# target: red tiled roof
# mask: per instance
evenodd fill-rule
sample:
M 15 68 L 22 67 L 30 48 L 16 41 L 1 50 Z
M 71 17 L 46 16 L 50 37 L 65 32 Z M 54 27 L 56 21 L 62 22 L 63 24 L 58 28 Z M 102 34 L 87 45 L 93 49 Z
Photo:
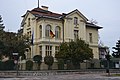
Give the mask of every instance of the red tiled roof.
M 41 17 L 48 18 L 57 19 L 61 19 L 61 18 L 66 16 L 67 15 L 68 15 L 73 12 L 72 10 L 72 12 L 71 12 L 67 14 L 60 14 L 56 13 L 46 10 L 45 10 L 41 8 L 35 8 L 30 11 L 29 12 L 33 14 L 35 16 L 39 18 Z M 103 28 L 94 24 L 90 23 L 87 22 L 86 25 L 87 27 L 91 27 L 100 29 Z M 77 9 L 75 10 L 74 11 L 79 11 Z M 83 17 L 85 16 L 83 15 L 82 15 Z M 86 16 L 85 18 L 87 19 Z M 81 12 L 80 14 L 82 14 Z
M 38 17 L 46 17 L 59 18 L 63 15 L 60 14 L 51 12 L 51 11 L 44 10 L 40 8 L 34 8 L 33 10 L 29 11 L 29 12 Z

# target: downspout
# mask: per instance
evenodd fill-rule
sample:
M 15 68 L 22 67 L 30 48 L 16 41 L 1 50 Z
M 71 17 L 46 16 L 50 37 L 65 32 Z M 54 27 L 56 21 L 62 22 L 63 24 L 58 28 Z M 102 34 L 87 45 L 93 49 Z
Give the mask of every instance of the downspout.
M 63 33 L 63 44 L 64 42 L 64 19 L 62 17 L 62 21 Z
M 62 22 L 63 34 L 63 44 L 65 42 L 64 37 L 64 19 L 66 15 L 63 13 L 61 18 Z

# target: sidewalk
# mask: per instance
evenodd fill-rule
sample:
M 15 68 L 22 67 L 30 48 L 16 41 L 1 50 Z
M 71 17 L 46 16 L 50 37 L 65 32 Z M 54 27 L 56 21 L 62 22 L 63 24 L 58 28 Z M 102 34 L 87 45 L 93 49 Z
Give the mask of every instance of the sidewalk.
M 61 75 L 54 75 L 44 76 L 40 76 L 36 77 L 32 76 L 24 78 L 0 78 L 0 80 L 120 80 L 120 77 L 109 77 L 105 76 L 106 74 L 107 73 L 102 74 L 104 73 L 100 74 L 102 73 L 98 73 L 96 74 L 75 74 Z

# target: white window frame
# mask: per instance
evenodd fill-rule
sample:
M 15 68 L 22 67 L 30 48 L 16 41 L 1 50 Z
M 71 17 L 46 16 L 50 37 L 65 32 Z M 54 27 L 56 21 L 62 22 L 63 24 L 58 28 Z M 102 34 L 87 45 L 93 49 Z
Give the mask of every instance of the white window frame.
M 74 25 L 78 25 L 78 17 L 74 17 Z
M 40 36 L 38 37 L 42 38 L 42 25 L 40 25 L 39 27 L 40 35 L 39 33 Z
M 45 28 L 45 35 L 48 39 L 50 37 L 50 33 L 51 25 L 47 25 Z
M 58 26 L 56 26 L 55 31 L 55 37 L 56 39 L 60 39 L 61 37 L 61 28 Z
M 45 52 L 45 56 L 52 56 L 52 46 L 46 45 Z
M 93 34 L 91 33 L 89 33 L 89 42 L 92 43 L 93 43 Z

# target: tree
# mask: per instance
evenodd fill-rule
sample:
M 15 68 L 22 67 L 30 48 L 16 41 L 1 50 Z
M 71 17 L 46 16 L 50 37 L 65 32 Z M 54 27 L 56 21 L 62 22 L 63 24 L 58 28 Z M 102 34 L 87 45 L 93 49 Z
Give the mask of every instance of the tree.
M 2 61 L 0 61 L 0 70 L 14 70 L 15 64 L 13 60 L 8 60 L 4 62 Z
M 45 56 L 44 59 L 45 64 L 48 65 L 48 70 L 51 70 L 52 68 L 53 62 L 54 64 L 54 60 L 53 56 Z
M 3 33 L 3 30 L 1 34 L 3 35 L 0 35 L 0 43 L 2 43 L 2 46 L 1 44 L 0 49 L 4 49 L 2 51 L 0 50 L 2 55 L 7 55 L 11 57 L 12 59 L 12 53 L 19 53 L 19 56 L 22 56 L 22 59 L 25 59 L 26 57 L 24 53 L 27 47 L 28 49 L 30 46 L 28 43 L 28 38 L 25 34 L 25 36 L 18 36 L 18 34 L 16 33 L 10 32 L 6 32 L 4 31 Z
M 67 55 L 69 51 L 69 47 L 67 42 L 63 42 L 65 43 L 61 43 L 60 47 L 60 51 L 59 52 L 55 54 L 55 57 L 58 59 L 62 59 L 66 60 L 67 59 Z
M 22 56 L 22 59 L 26 59 L 26 57 L 24 53 L 25 53 L 26 49 L 26 48 L 30 48 L 30 42 L 28 40 L 29 37 L 25 35 L 20 37 L 18 35 L 17 38 L 18 38 L 16 42 L 17 44 L 16 46 L 14 43 L 14 48 L 15 46 L 14 50 L 18 50 L 17 51 L 19 54 L 19 56 Z M 16 49 L 16 47 L 17 47 L 17 48 Z
M 33 61 L 29 60 L 27 61 L 26 62 L 26 70 L 32 70 L 33 68 Z
M 98 22 L 96 20 L 92 19 L 90 21 L 91 24 L 98 24 Z
M 58 68 L 59 70 L 63 70 L 64 68 L 64 60 L 62 59 L 58 59 Z
M 110 61 L 111 57 L 112 56 L 108 54 L 106 55 L 105 56 L 108 61 Z
M 3 21 L 1 15 L 0 16 L 0 31 L 4 31 L 3 30 L 5 27 L 3 23 L 2 24 Z
M 75 40 L 77 41 L 72 41 L 68 43 L 62 43 L 60 47 L 60 50 L 57 54 L 56 52 L 55 58 L 56 56 L 57 60 L 61 58 L 65 60 L 66 61 L 70 60 L 68 61 L 73 63 L 71 64 L 73 64 L 75 68 L 79 68 L 80 62 L 83 62 L 84 60 L 88 60 L 92 58 L 93 58 L 93 56 L 92 49 L 88 47 L 90 46 L 84 42 L 86 41 L 84 41 L 80 39 Z
M 42 56 L 40 55 L 35 55 L 33 58 L 34 61 L 38 64 L 38 68 L 36 69 L 40 70 L 40 65 L 42 61 Z
M 3 42 L 1 40 L 0 42 L 0 59 L 1 61 L 2 54 L 5 48 L 5 46 Z
M 4 43 L 2 41 L 4 31 L 3 30 L 5 27 L 3 23 L 3 21 L 1 15 L 0 16 L 0 60 L 5 47 Z
M 120 41 L 119 39 L 116 43 L 116 46 L 112 48 L 115 50 L 113 51 L 112 56 L 116 58 L 120 58 Z

